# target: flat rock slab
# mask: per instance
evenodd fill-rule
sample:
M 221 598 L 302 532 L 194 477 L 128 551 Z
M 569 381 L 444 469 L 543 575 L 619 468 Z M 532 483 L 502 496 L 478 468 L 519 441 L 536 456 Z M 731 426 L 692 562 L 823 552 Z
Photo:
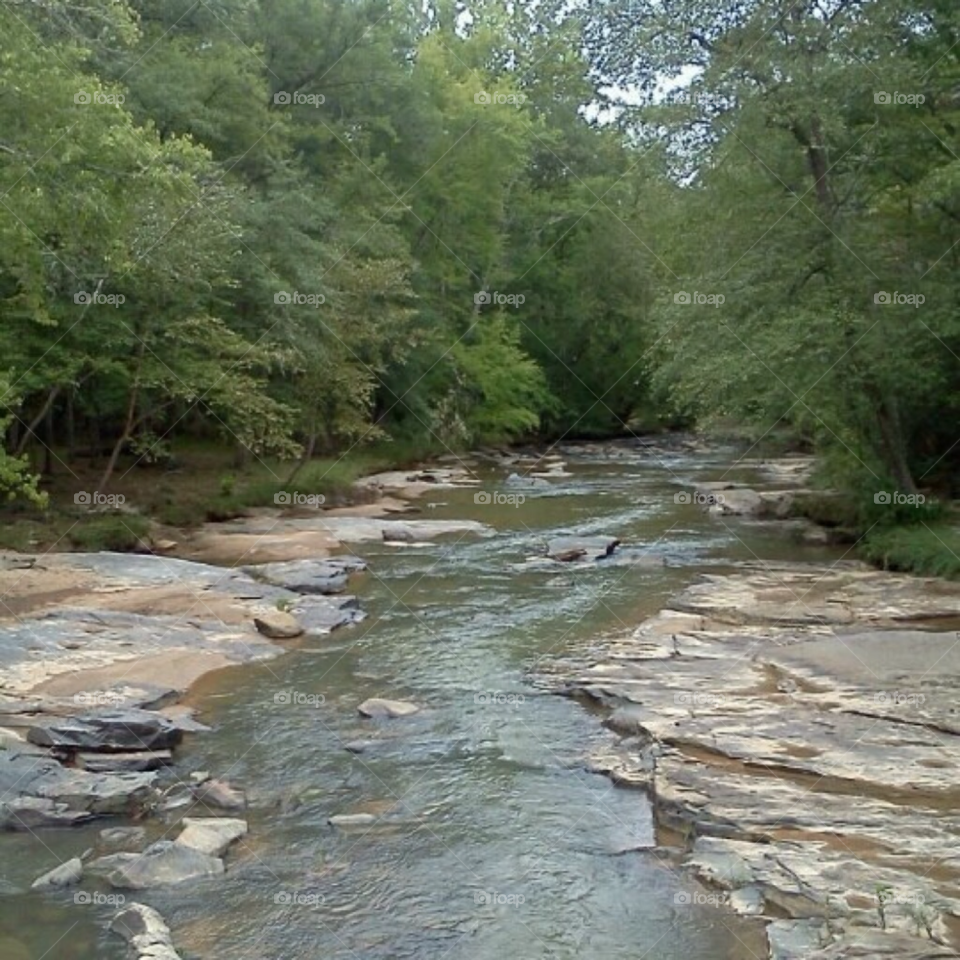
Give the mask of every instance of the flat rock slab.
M 125 753 L 77 753 L 74 759 L 77 766 L 90 772 L 107 773 L 126 773 L 158 770 L 173 763 L 173 754 L 168 750 Z
M 218 876 L 224 874 L 224 865 L 222 860 L 173 841 L 164 840 L 154 843 L 140 854 L 121 864 L 108 878 L 112 886 L 122 889 L 146 889 L 157 886 L 175 884 Z
M 580 537 L 575 536 L 553 538 L 548 542 L 546 554 L 552 559 L 569 560 L 582 556 L 595 560 L 609 556 L 621 542 L 615 537 L 597 536 Z
M 31 885 L 31 889 L 38 890 L 45 890 L 65 887 L 76 884 L 81 880 L 83 873 L 83 864 L 80 858 L 73 858 L 59 865 L 35 880 Z
M 176 843 L 193 849 L 210 856 L 220 857 L 230 845 L 248 832 L 248 825 L 245 820 L 234 818 L 193 818 L 185 817 L 181 822 L 184 828 L 180 835 L 176 838 Z
M 110 845 L 116 845 L 139 844 L 146 838 L 146 830 L 142 827 L 117 827 L 115 828 L 107 828 L 100 831 L 99 838 L 102 843 Z
M 24 829 L 47 822 L 74 822 L 92 814 L 105 815 L 137 812 L 148 798 L 154 794 L 155 773 L 101 774 L 63 766 L 51 758 L 7 750 L 0 752 L 0 824 L 9 829 Z
M 28 741 L 40 746 L 63 749 L 104 752 L 121 752 L 167 750 L 177 745 L 183 737 L 181 731 L 165 717 L 155 712 L 129 709 L 85 714 L 60 720 L 48 720 L 31 727 L 27 734 Z
M 361 608 L 356 597 L 345 595 L 334 597 L 316 596 L 301 596 L 288 608 L 308 634 L 327 634 L 338 628 L 362 621 L 367 616 Z
M 361 715 L 371 718 L 397 718 L 410 716 L 419 712 L 421 708 L 412 702 L 386 699 L 382 698 L 371 698 L 360 704 L 358 708 Z
M 366 563 L 360 558 L 350 556 L 313 560 L 301 560 L 250 566 L 244 568 L 252 577 L 299 594 L 318 594 L 325 595 L 342 593 L 346 589 L 348 574 L 366 569 Z

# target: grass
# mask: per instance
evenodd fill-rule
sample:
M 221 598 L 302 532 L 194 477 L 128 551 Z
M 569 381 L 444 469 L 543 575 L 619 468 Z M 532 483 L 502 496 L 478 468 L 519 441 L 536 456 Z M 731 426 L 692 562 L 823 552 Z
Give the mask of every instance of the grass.
M 935 523 L 881 528 L 874 528 L 861 540 L 858 550 L 863 559 L 883 569 L 953 579 L 960 577 L 960 527 L 952 523 L 940 521 Z
M 434 444 L 394 441 L 348 450 L 344 455 L 313 458 L 289 481 L 295 463 L 253 459 L 241 466 L 235 462 L 233 450 L 213 444 L 189 441 L 174 445 L 172 461 L 165 466 L 136 464 L 132 459 L 120 462 L 108 492 L 124 495 L 124 512 L 93 512 L 74 504 L 75 493 L 97 491 L 102 462 L 80 458 L 67 464 L 65 451 L 57 450 L 56 472 L 43 480 L 42 487 L 50 496 L 50 507 L 44 511 L 19 503 L 0 508 L 0 549 L 40 553 L 47 550 L 131 551 L 147 543 L 157 526 L 186 531 L 207 522 L 219 522 L 242 516 L 257 508 L 275 506 L 275 495 L 282 491 L 323 496 L 327 506 L 347 505 L 359 499 L 353 485 L 363 476 L 385 470 L 409 468 L 430 457 L 450 451 Z

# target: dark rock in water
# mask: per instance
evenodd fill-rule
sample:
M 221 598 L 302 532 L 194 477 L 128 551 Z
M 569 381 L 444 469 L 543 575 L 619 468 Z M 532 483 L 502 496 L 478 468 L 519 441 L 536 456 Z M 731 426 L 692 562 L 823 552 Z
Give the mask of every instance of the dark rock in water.
M 299 594 L 340 594 L 346 589 L 348 573 L 366 569 L 366 563 L 358 557 L 348 556 L 317 560 L 298 560 L 265 564 L 246 567 L 245 572 L 258 579 Z
M 13 800 L 0 802 L 0 831 L 11 831 L 32 830 L 39 827 L 58 826 L 72 826 L 87 822 L 93 818 L 93 814 L 86 811 L 71 809 L 64 803 L 55 803 L 51 800 L 34 797 L 20 797 Z
M 408 528 L 395 523 L 388 526 L 385 525 L 382 531 L 383 540 L 387 542 L 402 543 L 413 543 L 417 541 L 417 536 Z
M 62 749 L 113 752 L 126 752 L 142 750 L 165 750 L 176 746 L 182 738 L 182 733 L 172 722 L 162 715 L 148 711 L 131 709 L 103 711 L 72 718 L 48 718 L 29 728 L 27 735 L 28 741 L 37 745 Z
M 547 550 L 547 556 L 553 559 L 569 561 L 585 555 L 591 559 L 601 559 L 611 554 L 620 543 L 619 539 L 611 537 L 602 536 L 582 537 L 571 536 L 551 539 L 548 543 Z
M 308 633 L 328 633 L 339 627 L 361 621 L 366 615 L 360 608 L 357 598 L 352 596 L 327 597 L 321 596 L 305 596 L 290 609 Z
M 31 885 L 31 889 L 38 890 L 48 890 L 72 885 L 77 883 L 81 880 L 83 872 L 83 864 L 81 858 L 73 858 L 59 865 L 35 880 Z
M 76 755 L 75 759 L 78 766 L 91 772 L 107 773 L 123 773 L 156 770 L 173 762 L 172 753 L 168 750 L 127 753 L 89 753 L 81 752 Z
M 228 810 L 241 810 L 247 807 L 245 793 L 224 780 L 210 779 L 193 786 L 192 791 L 195 798 L 205 804 Z
M 122 889 L 146 889 L 155 886 L 173 884 L 223 875 L 224 865 L 222 860 L 173 841 L 161 840 L 148 847 L 144 852 L 123 863 L 107 877 L 112 886 Z
M 360 740 L 357 740 L 344 743 L 344 749 L 349 752 L 355 754 L 361 754 L 365 752 L 370 748 L 377 745 L 378 741 Z
M 66 768 L 53 759 L 7 750 L 0 752 L 0 797 L 10 798 L 0 802 L 0 826 L 4 829 L 28 829 L 38 825 L 75 823 L 94 814 L 121 814 L 137 812 L 154 792 L 153 785 L 157 775 L 152 772 L 111 774 L 90 772 L 75 768 Z

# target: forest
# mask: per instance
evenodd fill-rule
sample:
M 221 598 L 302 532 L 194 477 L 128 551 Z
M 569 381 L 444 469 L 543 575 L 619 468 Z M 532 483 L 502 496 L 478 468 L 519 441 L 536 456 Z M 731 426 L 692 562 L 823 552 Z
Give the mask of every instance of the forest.
M 960 7 L 947 0 L 607 0 L 404 4 L 390 0 L 5 0 L 0 6 L 0 487 L 7 519 L 50 512 L 82 472 L 106 494 L 122 479 L 182 462 L 198 449 L 227 451 L 229 472 L 265 463 L 276 478 L 319 462 L 316 481 L 367 451 L 395 460 L 412 450 L 628 436 L 679 428 L 736 434 L 747 445 L 790 444 L 818 454 L 822 486 L 837 492 L 815 508 L 854 534 L 866 555 L 905 568 L 960 571 L 950 507 L 960 455 L 960 155 Z M 236 497 L 237 477 L 217 466 L 217 499 Z M 925 500 L 923 507 L 878 501 L 878 490 Z M 165 500 L 171 523 L 181 517 L 175 490 Z

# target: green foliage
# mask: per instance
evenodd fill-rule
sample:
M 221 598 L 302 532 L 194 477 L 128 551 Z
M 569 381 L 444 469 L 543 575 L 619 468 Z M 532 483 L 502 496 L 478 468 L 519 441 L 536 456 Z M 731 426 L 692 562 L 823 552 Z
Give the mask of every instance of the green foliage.
M 138 515 L 126 513 L 96 515 L 82 518 L 71 526 L 67 535 L 70 543 L 76 548 L 87 552 L 104 551 L 127 552 L 142 546 L 147 541 L 150 525 L 148 520 Z

